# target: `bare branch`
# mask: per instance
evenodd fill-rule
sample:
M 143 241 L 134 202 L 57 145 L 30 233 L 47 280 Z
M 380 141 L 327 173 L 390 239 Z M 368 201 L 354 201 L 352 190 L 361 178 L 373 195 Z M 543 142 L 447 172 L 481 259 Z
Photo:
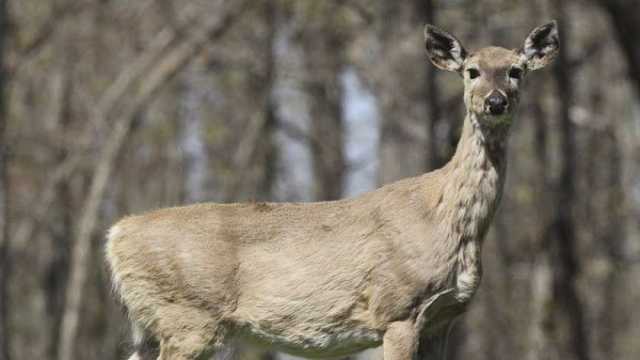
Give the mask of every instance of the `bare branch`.
M 13 237 L 15 246 L 19 249 L 25 245 L 33 237 L 39 227 L 49 214 L 50 207 L 55 197 L 55 190 L 58 185 L 69 178 L 78 167 L 86 158 L 82 156 L 70 156 L 61 163 L 51 174 L 48 179 L 46 188 L 34 198 L 38 198 L 38 206 L 34 207 L 32 215 L 26 218 L 18 225 Z
M 52 13 L 49 17 L 40 27 L 32 38 L 26 45 L 14 50 L 15 54 L 13 63 L 8 65 L 8 73 L 14 75 L 27 64 L 31 59 L 35 58 L 42 48 L 49 43 L 49 40 L 56 35 L 65 19 L 71 16 L 76 15 L 86 10 L 91 3 L 87 2 L 81 2 L 71 1 L 63 5 L 54 7 Z

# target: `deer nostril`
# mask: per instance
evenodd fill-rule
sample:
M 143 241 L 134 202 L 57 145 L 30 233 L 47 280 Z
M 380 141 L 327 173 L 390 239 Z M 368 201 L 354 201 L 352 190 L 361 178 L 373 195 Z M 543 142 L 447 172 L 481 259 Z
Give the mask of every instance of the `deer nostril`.
M 486 99 L 485 103 L 487 110 L 493 115 L 498 115 L 503 113 L 506 109 L 508 104 L 507 99 L 503 95 L 498 92 L 493 91 Z
M 488 99 L 489 101 L 489 105 L 492 106 L 505 106 L 506 104 L 506 100 L 501 96 L 493 96 Z

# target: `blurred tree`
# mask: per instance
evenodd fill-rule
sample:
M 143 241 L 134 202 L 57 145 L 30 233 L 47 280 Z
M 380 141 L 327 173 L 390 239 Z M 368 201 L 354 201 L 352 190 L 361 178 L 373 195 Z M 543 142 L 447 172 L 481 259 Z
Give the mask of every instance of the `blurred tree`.
M 482 45 L 519 46 L 526 31 L 559 13 L 564 52 L 553 70 L 537 73 L 528 80 L 511 138 L 508 182 L 501 207 L 484 247 L 484 280 L 450 347 L 451 358 L 498 359 L 637 358 L 640 315 L 635 309 L 638 291 L 626 285 L 638 282 L 640 264 L 637 260 L 640 163 L 640 137 L 637 129 L 638 87 L 638 58 L 636 1 L 567 1 L 525 0 L 371 2 L 366 0 L 330 1 L 264 1 L 252 2 L 157 0 L 134 2 L 102 0 L 11 1 L 1 1 L 2 30 L 0 37 L 0 223 L 0 310 L 0 353 L 18 358 L 56 358 L 65 310 L 74 315 L 76 337 L 64 335 L 75 358 L 113 359 L 126 357 L 125 320 L 109 294 L 107 274 L 102 271 L 102 233 L 117 217 L 153 208 L 206 199 L 218 201 L 331 199 L 345 196 L 344 182 L 357 162 L 346 161 L 345 134 L 353 131 L 344 113 L 362 106 L 342 88 L 348 75 L 354 73 L 372 95 L 370 101 L 380 114 L 381 136 L 378 151 L 365 151 L 379 158 L 377 174 L 381 184 L 441 166 L 454 148 L 462 103 L 456 74 L 438 73 L 425 59 L 422 28 L 428 21 L 454 33 L 472 50 Z M 250 359 L 274 355 L 246 348 L 235 354 Z M 102 165 L 117 132 L 119 140 L 110 164 Z M 205 28 L 223 17 L 223 22 L 207 35 Z M 186 145 L 195 138 L 199 144 L 192 154 Z M 109 170 L 99 185 L 97 168 Z M 361 357 L 375 358 L 375 351 Z M 241 12 L 240 4 L 252 4 Z
M 560 135 L 560 173 L 552 207 L 556 210 L 555 217 L 549 230 L 552 240 L 548 244 L 553 248 L 552 265 L 554 270 L 552 299 L 554 345 L 559 349 L 560 356 L 566 359 L 589 360 L 589 343 L 586 334 L 584 311 L 576 287 L 580 264 L 577 257 L 576 243 L 578 239 L 573 209 L 577 200 L 575 177 L 577 159 L 576 148 L 576 129 L 570 115 L 570 110 L 574 100 L 573 71 L 569 64 L 567 44 L 573 40 L 564 2 L 554 0 L 554 8 L 559 26 L 561 45 L 554 71 L 558 99 L 557 108 Z
M 9 188 L 8 184 L 9 178 L 7 173 L 8 169 L 9 153 L 7 132 L 8 112 L 7 92 L 8 74 L 6 69 L 7 57 L 7 43 L 9 35 L 9 14 L 6 0 L 0 0 L 0 360 L 9 360 L 10 356 L 10 325 L 8 319 L 8 298 L 11 263 L 9 240 L 10 235 L 9 226 Z
M 375 16 L 384 20 L 375 24 L 378 52 L 373 59 L 369 59 L 373 64 L 368 71 L 374 85 L 372 89 L 377 98 L 381 115 L 379 184 L 385 184 L 409 176 L 424 172 L 427 157 L 431 154 L 426 154 L 427 144 L 422 136 L 425 132 L 427 110 L 425 105 L 427 86 L 425 73 L 427 67 L 422 32 L 424 24 L 417 14 L 423 14 L 422 5 L 417 2 L 382 2 L 373 8 Z M 412 39 L 411 46 L 407 43 L 408 38 Z
M 612 25 L 615 30 L 618 42 L 622 49 L 627 61 L 627 70 L 633 82 L 636 92 L 636 96 L 640 97 L 640 47 L 638 44 L 636 35 L 640 32 L 640 15 L 637 2 L 632 0 L 597 0 L 597 2 L 606 12 L 610 17 Z
M 604 138 L 606 142 L 606 155 L 608 162 L 608 176 L 606 177 L 605 190 L 607 192 L 606 201 L 603 208 L 598 210 L 608 213 L 604 225 L 604 230 L 602 234 L 602 243 L 607 266 L 605 272 L 604 284 L 602 290 L 602 307 L 599 318 L 601 331 L 599 337 L 600 350 L 603 356 L 613 359 L 618 357 L 616 350 L 616 334 L 626 327 L 619 314 L 612 314 L 610 308 L 623 308 L 619 295 L 624 286 L 621 282 L 622 270 L 629 266 L 624 256 L 622 242 L 625 237 L 624 217 L 621 210 L 621 204 L 624 204 L 623 184 L 622 183 L 620 142 L 614 128 L 610 126 L 605 129 Z
M 446 120 L 442 116 L 437 78 L 438 71 L 425 57 L 425 62 L 426 70 L 424 80 L 423 92 L 421 96 L 426 105 L 428 110 L 426 118 L 427 122 L 428 136 L 429 136 L 425 168 L 427 171 L 439 168 L 447 162 L 452 154 L 450 149 L 444 147 L 442 139 L 439 139 L 438 132 L 442 122 Z M 437 7 L 432 0 L 414 0 L 414 5 L 416 9 L 416 14 L 419 14 L 416 28 L 426 24 L 432 24 L 437 26 Z M 448 126 L 449 130 L 454 127 Z
M 546 210 L 550 208 L 550 200 L 544 189 L 549 188 L 549 172 L 548 137 L 547 115 L 541 102 L 543 98 L 543 91 L 541 82 L 535 82 L 528 91 L 529 96 L 535 100 L 531 106 L 531 119 L 534 129 L 532 133 L 535 164 L 535 171 L 539 174 L 536 178 L 535 190 L 539 195 L 537 202 L 536 221 L 537 225 L 534 238 L 533 251 L 531 258 L 532 266 L 532 277 L 530 289 L 532 308 L 529 330 L 529 349 L 527 357 L 532 360 L 553 359 L 553 350 L 550 346 L 548 336 L 549 326 L 552 321 L 552 314 L 550 314 L 552 289 L 552 273 L 549 250 L 549 223 L 552 217 Z
M 57 339 L 58 327 L 62 318 L 64 302 L 64 298 L 68 277 L 70 249 L 70 240 L 73 235 L 73 219 L 75 212 L 75 205 L 72 193 L 72 186 L 70 181 L 62 181 L 54 186 L 55 195 L 52 205 L 56 216 L 52 216 L 54 222 L 51 226 L 52 251 L 48 265 L 47 273 L 43 279 L 43 284 L 46 294 L 48 319 L 50 330 L 47 354 L 49 359 L 56 359 L 58 343 Z M 75 54 L 70 41 L 64 41 L 56 48 L 62 50 L 60 56 L 61 60 L 57 70 L 59 79 L 57 84 L 53 87 L 52 96 L 51 122 L 56 134 L 63 134 L 69 129 L 72 118 L 71 100 L 72 92 L 72 77 L 70 64 Z M 57 143 L 55 165 L 62 164 L 69 156 L 70 143 L 66 142 Z
M 345 27 L 341 6 L 336 2 L 309 2 L 302 2 L 300 19 L 305 26 L 299 29 L 298 40 L 304 52 L 305 76 L 304 87 L 308 97 L 311 122 L 311 139 L 313 147 L 314 191 L 316 200 L 335 200 L 341 198 L 345 180 L 346 164 L 344 147 L 343 90 L 341 86 L 341 77 L 344 70 L 346 34 L 343 32 Z
M 260 174 L 260 179 L 258 183 L 257 196 L 258 200 L 273 200 L 274 192 L 274 185 L 276 180 L 279 149 L 275 137 L 275 132 L 279 125 L 278 112 L 275 94 L 276 83 L 277 77 L 276 38 L 280 24 L 281 18 L 279 6 L 281 6 L 279 2 L 275 1 L 264 1 L 262 5 L 262 14 L 266 26 L 264 46 L 264 63 L 265 61 L 263 76 L 260 77 L 263 85 L 262 94 L 264 104 L 262 114 L 265 118 L 263 128 L 263 134 L 260 138 L 260 157 L 256 160 L 262 167 Z

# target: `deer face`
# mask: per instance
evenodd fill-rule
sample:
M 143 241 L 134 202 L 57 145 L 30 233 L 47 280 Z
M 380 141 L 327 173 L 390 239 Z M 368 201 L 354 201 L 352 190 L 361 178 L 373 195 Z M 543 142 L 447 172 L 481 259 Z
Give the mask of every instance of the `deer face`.
M 499 47 L 486 47 L 471 53 L 467 52 L 459 41 L 454 36 L 430 25 L 425 26 L 425 42 L 427 53 L 432 63 L 440 69 L 457 72 L 464 79 L 464 100 L 468 112 L 475 114 L 482 123 L 491 127 L 503 124 L 510 124 L 511 116 L 517 106 L 519 98 L 519 89 L 524 77 L 531 71 L 542 68 L 551 62 L 558 53 L 559 44 L 556 21 L 535 28 L 527 37 L 520 50 L 511 50 Z

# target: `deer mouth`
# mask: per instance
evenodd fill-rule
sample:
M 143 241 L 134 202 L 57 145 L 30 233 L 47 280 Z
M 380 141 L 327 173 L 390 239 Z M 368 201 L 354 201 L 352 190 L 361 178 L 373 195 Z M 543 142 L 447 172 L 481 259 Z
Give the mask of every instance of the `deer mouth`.
M 505 111 L 497 115 L 490 113 L 484 113 L 485 124 L 492 128 L 498 128 L 509 127 L 512 123 L 513 118 L 511 113 L 509 111 Z

